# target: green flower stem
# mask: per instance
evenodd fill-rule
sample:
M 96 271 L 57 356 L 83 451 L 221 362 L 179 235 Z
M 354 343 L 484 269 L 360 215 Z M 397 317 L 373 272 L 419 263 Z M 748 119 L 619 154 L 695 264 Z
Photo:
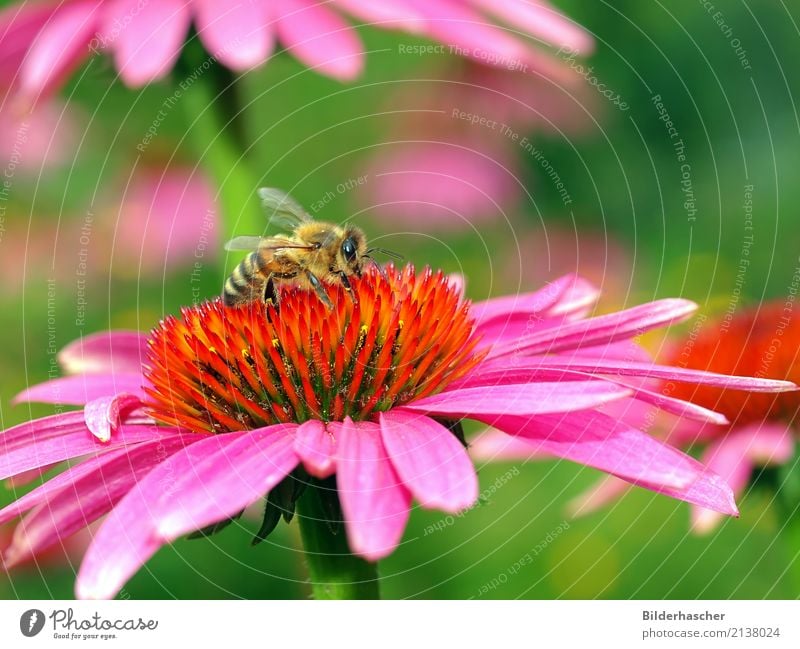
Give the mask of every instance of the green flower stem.
M 259 235 L 263 232 L 266 222 L 256 194 L 260 178 L 252 169 L 247 154 L 250 149 L 243 123 L 243 114 L 238 97 L 236 77 L 227 69 L 210 59 L 194 38 L 187 45 L 176 69 L 176 87 L 180 88 L 180 102 L 188 119 L 188 139 L 201 163 L 205 168 L 216 186 L 225 239 L 241 234 Z
M 312 590 L 315 599 L 379 599 L 379 583 L 376 565 L 355 556 L 350 552 L 344 529 L 340 529 L 336 535 L 332 532 L 326 518 L 326 513 L 317 487 L 309 487 L 297 503 L 297 516 L 310 573 Z

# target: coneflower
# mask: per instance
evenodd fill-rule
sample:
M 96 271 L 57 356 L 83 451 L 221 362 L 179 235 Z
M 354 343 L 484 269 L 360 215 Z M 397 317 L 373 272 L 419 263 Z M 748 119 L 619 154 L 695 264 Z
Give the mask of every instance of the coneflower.
M 726 376 L 700 371 L 662 366 L 631 358 L 621 341 L 687 317 L 696 306 L 684 300 L 663 300 L 602 316 L 586 318 L 598 291 L 576 276 L 567 276 L 534 293 L 493 299 L 473 306 L 464 300 L 457 283 L 438 272 L 373 268 L 352 284 L 352 293 L 329 286 L 330 310 L 315 294 L 293 287 L 283 291 L 279 306 L 259 304 L 226 309 L 217 300 L 184 309 L 179 318 L 167 317 L 149 336 L 118 331 L 88 337 L 63 349 L 60 360 L 72 375 L 29 388 L 17 399 L 76 405 L 82 409 L 24 423 L 0 434 L 0 478 L 34 475 L 69 458 L 85 458 L 0 511 L 0 523 L 24 514 L 6 558 L 17 562 L 63 539 L 107 514 L 87 551 L 75 586 L 80 597 L 111 597 L 160 546 L 188 533 L 217 531 L 257 500 L 266 497 L 265 518 L 256 540 L 268 534 L 282 514 L 288 520 L 297 510 L 317 597 L 376 596 L 374 562 L 390 553 L 401 540 L 413 498 L 423 506 L 457 513 L 473 504 L 478 494 L 477 476 L 466 452 L 459 422 L 466 417 L 490 424 L 518 439 L 532 440 L 553 454 L 604 470 L 638 485 L 728 514 L 736 514 L 733 496 L 724 480 L 692 458 L 600 410 L 612 404 L 646 403 L 700 421 L 725 422 L 725 417 L 696 404 L 650 392 L 634 381 L 642 377 L 763 391 L 794 389 L 789 382 Z

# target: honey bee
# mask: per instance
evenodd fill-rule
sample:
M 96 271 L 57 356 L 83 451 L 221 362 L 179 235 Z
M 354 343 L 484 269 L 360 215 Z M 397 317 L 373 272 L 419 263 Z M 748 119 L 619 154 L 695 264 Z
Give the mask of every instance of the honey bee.
M 272 301 L 277 304 L 279 293 L 275 285 L 282 282 L 290 282 L 314 291 L 329 308 L 333 306 L 324 288 L 325 284 L 341 284 L 352 295 L 350 276 L 360 277 L 366 261 L 374 262 L 369 254 L 376 249 L 367 249 L 366 237 L 360 229 L 350 224 L 342 226 L 316 221 L 289 195 L 275 188 L 262 188 L 257 192 L 272 222 L 290 232 L 285 236 L 266 237 L 252 236 L 238 236 L 227 242 L 224 248 L 229 251 L 251 250 L 224 283 L 223 300 L 226 306 L 238 305 L 257 300 Z

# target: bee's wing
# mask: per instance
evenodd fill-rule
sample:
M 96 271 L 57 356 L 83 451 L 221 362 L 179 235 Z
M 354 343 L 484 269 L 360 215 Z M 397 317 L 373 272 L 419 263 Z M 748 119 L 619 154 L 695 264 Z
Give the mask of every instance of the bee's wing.
M 258 194 L 269 218 L 269 222 L 290 231 L 294 231 L 299 225 L 313 219 L 296 200 L 286 193 L 276 188 L 259 188 Z
M 310 246 L 299 244 L 295 241 L 284 237 L 239 236 L 237 236 L 227 242 L 223 248 L 227 251 L 237 251 L 241 250 L 252 251 L 259 249 L 265 250 L 296 249 L 312 250 L 315 246 Z
M 257 236 L 237 236 L 230 240 L 223 246 L 226 251 L 237 251 L 242 250 L 253 251 L 257 249 L 261 244 L 263 237 Z

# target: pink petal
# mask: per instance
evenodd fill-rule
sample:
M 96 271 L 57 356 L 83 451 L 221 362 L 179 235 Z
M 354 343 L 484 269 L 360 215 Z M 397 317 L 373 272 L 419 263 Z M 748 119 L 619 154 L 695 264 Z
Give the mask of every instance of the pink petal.
M 74 2 L 62 4 L 49 21 L 43 27 L 31 45 L 21 67 L 20 74 L 20 88 L 24 94 L 34 99 L 57 85 L 88 56 L 90 43 L 97 29 L 100 3 L 96 0 L 78 0 Z
M 139 0 L 112 0 L 103 5 L 104 11 L 102 30 L 103 39 L 114 52 L 116 66 L 121 78 L 127 85 L 135 87 L 144 85 L 165 75 L 172 67 L 179 54 L 190 25 L 191 15 L 190 10 L 191 4 L 185 0 L 161 0 L 143 3 Z
M 464 447 L 448 429 L 428 417 L 395 410 L 388 413 L 381 413 L 379 418 L 382 440 L 393 466 L 403 483 L 423 507 L 440 509 L 454 513 L 464 510 L 474 504 L 478 496 L 478 483 L 475 471 Z
M 309 420 L 298 427 L 295 435 L 294 450 L 301 459 L 306 470 L 312 475 L 319 478 L 324 478 L 333 474 L 335 470 L 335 461 L 334 457 L 335 445 L 333 436 L 328 432 L 322 422 L 315 420 Z
M 668 325 L 685 319 L 696 310 L 697 305 L 687 300 L 679 299 L 664 299 L 617 312 L 565 324 L 555 329 L 536 331 L 516 341 L 504 343 L 494 346 L 488 358 L 494 358 L 522 353 L 529 355 L 551 353 L 587 346 L 603 344 L 628 339 L 650 330 Z
M 227 3 L 216 0 L 193 0 L 195 21 L 199 36 L 208 51 L 223 64 L 234 70 L 246 70 L 264 63 L 274 46 L 273 36 L 267 21 L 266 9 L 264 4 L 250 0 L 237 0 Z
M 140 406 L 142 402 L 138 396 L 127 394 L 118 394 L 111 397 L 102 397 L 87 403 L 84 409 L 85 422 L 91 433 L 101 442 L 108 442 L 121 423 L 121 414 Z
M 6 550 L 5 559 L 8 565 L 18 563 L 79 531 L 110 511 L 114 506 L 141 478 L 175 452 L 201 440 L 204 436 L 191 433 L 170 436 L 156 441 L 109 453 L 89 460 L 61 474 L 24 497 L 2 512 L 4 517 L 14 512 L 36 507 L 16 528 L 12 545 Z
M 86 554 L 77 579 L 76 590 L 78 597 L 99 599 L 112 597 L 128 579 L 162 545 L 182 535 L 234 515 L 265 494 L 294 469 L 299 459 L 292 449 L 294 425 L 278 425 L 241 433 L 231 433 L 209 436 L 167 458 L 137 483 L 112 511 L 97 533 Z
M 37 37 L 40 31 L 49 20 L 54 12 L 58 10 L 58 6 L 50 3 L 16 3 L 0 10 L 0 84 L 7 88 L 17 83 L 19 69 L 29 48 Z
M 58 354 L 58 360 L 65 372 L 70 374 L 89 373 L 109 374 L 126 373 L 142 373 L 142 364 L 147 360 L 147 337 L 140 332 L 119 330 L 92 334 L 67 344 Z
M 327 426 L 337 438 L 337 485 L 350 547 L 352 551 L 371 561 L 376 561 L 390 554 L 400 541 L 409 515 L 411 494 L 401 482 L 388 457 L 381 438 L 380 426 L 371 422 L 353 422 L 348 416 L 343 423 L 332 423 Z
M 113 396 L 125 393 L 144 399 L 146 395 L 142 387 L 145 378 L 140 374 L 132 374 L 117 373 L 113 374 L 98 374 L 80 375 L 58 378 L 30 387 L 14 397 L 13 403 L 32 402 L 51 403 L 65 405 L 83 405 L 100 398 Z
M 533 448 L 529 440 L 504 433 L 496 429 L 490 427 L 470 440 L 469 447 L 470 455 L 474 458 L 487 461 L 507 461 L 539 459 L 552 459 L 550 455 Z
M 574 274 L 568 274 L 549 283 L 543 288 L 533 292 L 490 299 L 485 301 L 476 303 L 471 307 L 470 314 L 476 321 L 476 325 L 481 325 L 497 318 L 506 318 L 521 312 L 526 314 L 553 315 L 563 313 L 567 304 L 589 305 L 594 303 L 599 295 L 599 291 L 589 282 Z
M 574 516 L 583 516 L 588 515 L 597 511 L 619 498 L 632 487 L 628 482 L 610 475 L 602 479 L 592 487 L 569 502 L 566 509 Z
M 403 409 L 430 414 L 477 418 L 484 417 L 515 415 L 527 416 L 549 413 L 562 413 L 590 408 L 632 395 L 630 390 L 606 381 L 556 381 L 453 389 L 406 404 Z
M 514 26 L 542 39 L 549 44 L 583 54 L 590 53 L 594 47 L 593 38 L 585 30 L 550 6 L 529 0 L 504 0 L 500 2 L 493 0 L 471 0 L 488 12 L 494 14 Z
M 724 480 L 692 458 L 676 449 L 609 417 L 597 412 L 580 412 L 561 415 L 545 415 L 526 419 L 521 417 L 502 417 L 493 423 L 496 427 L 510 434 L 517 435 L 530 440 L 533 448 L 549 454 L 600 469 L 634 484 L 692 503 L 699 504 L 729 514 L 738 515 L 732 492 Z
M 101 453 L 116 448 L 160 438 L 172 433 L 173 429 L 158 426 L 122 425 L 109 442 L 101 443 L 92 435 L 86 425 L 82 411 L 61 414 L 28 422 L 7 430 L 0 437 L 0 479 L 5 479 L 16 474 L 84 455 Z
M 323 5 L 317 4 L 311 0 L 282 0 L 272 9 L 279 13 L 277 29 L 280 40 L 293 56 L 309 67 L 317 69 L 322 73 L 343 81 L 352 80 L 361 73 L 364 63 L 363 47 L 355 30 L 335 13 Z
M 409 4 L 425 15 L 427 21 L 425 32 L 431 37 L 449 46 L 450 50 L 459 55 L 473 58 L 483 63 L 491 64 L 506 68 L 520 68 L 530 57 L 531 53 L 527 47 L 491 22 L 469 8 L 463 3 L 450 0 L 410 0 Z
M 791 432 L 785 424 L 760 422 L 735 429 L 709 446 L 704 453 L 702 459 L 703 463 L 722 477 L 736 494 L 740 494 L 745 488 L 756 464 L 760 465 L 781 464 L 790 461 L 794 454 L 794 440 Z M 699 507 L 692 507 L 692 531 L 702 534 L 709 533 L 717 526 L 721 519 L 717 512 Z
M 796 390 L 797 386 L 788 381 L 726 375 L 706 371 L 654 364 L 647 362 L 582 358 L 569 358 L 549 357 L 532 361 L 526 361 L 526 365 L 534 365 L 540 368 L 558 368 L 596 374 L 624 376 L 636 376 L 691 383 L 755 392 L 779 392 Z
M 358 17 L 373 26 L 385 28 L 398 29 L 408 32 L 415 33 L 421 31 L 424 26 L 422 15 L 411 7 L 399 2 L 376 2 L 372 0 L 333 0 L 335 5 Z

